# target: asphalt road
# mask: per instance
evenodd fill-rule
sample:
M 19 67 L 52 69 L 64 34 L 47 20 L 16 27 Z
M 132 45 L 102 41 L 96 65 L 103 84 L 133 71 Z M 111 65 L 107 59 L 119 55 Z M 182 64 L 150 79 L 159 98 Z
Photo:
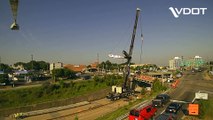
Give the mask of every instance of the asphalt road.
M 169 92 L 170 98 L 171 96 L 171 101 L 175 100 L 176 101 L 180 102 L 192 102 L 195 96 L 195 93 L 201 91 L 199 92 L 204 92 L 208 93 L 208 97 L 209 99 L 213 99 L 213 80 L 209 80 L 205 79 L 204 74 L 204 72 L 194 72 L 196 73 L 189 72 L 185 72 L 185 73 L 180 83 L 177 88 L 174 89 Z M 187 104 L 185 103 L 185 104 L 183 103 L 183 107 L 182 108 L 178 113 L 177 115 L 178 119 L 181 119 L 184 115 L 182 111 L 183 108 L 184 110 L 187 106 Z M 167 107 L 169 103 L 163 108 L 159 108 L 158 111 L 157 116 L 161 113 L 163 113 L 166 108 Z
M 213 93 L 213 80 L 207 80 L 203 77 L 203 73 L 201 72 L 193 73 L 187 72 L 183 79 L 181 84 L 176 88 L 177 89 L 173 91 L 170 96 L 174 99 L 186 101 L 192 101 L 195 95 L 195 92 L 202 91 L 210 92 L 209 93 L 209 97 L 212 98 L 213 98 L 213 97 L 211 93 Z

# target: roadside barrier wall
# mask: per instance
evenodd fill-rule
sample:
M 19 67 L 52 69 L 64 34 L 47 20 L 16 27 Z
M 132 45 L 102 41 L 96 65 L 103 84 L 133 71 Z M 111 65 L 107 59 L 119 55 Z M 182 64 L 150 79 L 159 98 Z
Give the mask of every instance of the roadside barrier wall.
M 176 88 L 180 81 L 178 80 L 175 81 L 175 82 L 171 84 L 172 89 L 173 88 Z

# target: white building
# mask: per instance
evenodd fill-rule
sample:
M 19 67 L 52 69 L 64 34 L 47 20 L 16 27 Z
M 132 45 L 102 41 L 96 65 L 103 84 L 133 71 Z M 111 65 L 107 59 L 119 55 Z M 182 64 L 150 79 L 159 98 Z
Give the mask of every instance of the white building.
M 204 59 L 203 61 L 202 57 L 198 56 L 195 56 L 194 59 L 194 67 L 198 67 L 203 65 L 204 63 Z
M 169 68 L 173 70 L 179 69 L 181 66 L 182 59 L 179 57 L 174 57 L 173 59 L 169 60 Z
M 50 73 L 52 73 L 52 70 L 57 69 L 63 68 L 63 63 L 59 62 L 55 63 L 51 63 L 50 66 Z

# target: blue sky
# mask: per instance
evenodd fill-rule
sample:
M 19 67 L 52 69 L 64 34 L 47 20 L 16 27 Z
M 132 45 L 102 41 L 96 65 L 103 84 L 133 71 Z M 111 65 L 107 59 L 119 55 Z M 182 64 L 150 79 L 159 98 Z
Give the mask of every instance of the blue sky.
M 98 53 L 100 61 L 109 60 L 115 62 L 123 62 L 120 60 L 115 60 L 107 57 L 108 53 L 122 54 L 123 49 L 128 50 L 131 38 L 132 31 L 134 23 L 136 8 L 138 7 L 142 9 L 140 16 L 138 29 L 136 34 L 135 45 L 133 53 L 133 62 L 140 63 L 141 40 L 140 37 L 141 30 L 144 36 L 142 63 L 155 63 L 159 65 L 168 65 L 168 60 L 176 56 L 183 56 L 186 58 L 190 58 L 196 55 L 198 55 L 208 60 L 213 58 L 213 22 L 213 0 L 153 0 L 20 0 L 17 20 L 20 27 L 20 31 L 11 31 L 9 28 L 13 20 L 8 0 L 0 0 L 0 54 L 2 63 L 11 64 L 21 61 L 26 62 L 31 61 L 31 54 L 33 54 L 35 60 L 43 60 L 49 62 L 62 62 L 72 64 L 89 64 L 96 61 Z M 174 17 L 168 7 L 183 8 L 208 8 L 204 15 L 195 16 L 191 15 L 185 16 L 181 15 L 178 19 Z

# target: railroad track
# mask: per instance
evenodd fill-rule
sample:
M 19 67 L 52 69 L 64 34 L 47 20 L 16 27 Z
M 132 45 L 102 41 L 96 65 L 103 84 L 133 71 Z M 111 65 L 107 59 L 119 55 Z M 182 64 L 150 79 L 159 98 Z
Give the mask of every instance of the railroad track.
M 74 116 L 74 115 L 88 111 L 94 110 L 108 105 L 113 104 L 116 102 L 120 101 L 122 100 L 118 100 L 116 101 L 112 101 L 108 103 L 104 104 L 102 104 L 95 102 L 92 104 L 99 104 L 94 106 L 95 107 L 91 107 L 87 109 L 82 110 L 72 113 L 64 115 L 58 116 L 53 118 L 45 119 L 48 120 L 53 120 L 62 119 L 67 117 Z

